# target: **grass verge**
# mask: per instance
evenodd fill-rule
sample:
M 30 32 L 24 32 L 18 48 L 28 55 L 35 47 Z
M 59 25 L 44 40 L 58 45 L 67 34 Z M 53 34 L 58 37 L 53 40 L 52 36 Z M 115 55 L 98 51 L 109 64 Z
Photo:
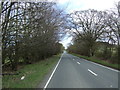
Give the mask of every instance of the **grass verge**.
M 35 88 L 39 85 L 37 84 L 40 84 L 40 81 L 43 80 L 44 76 L 49 72 L 58 61 L 61 55 L 56 55 L 47 59 L 33 64 L 27 65 L 26 65 L 21 69 L 16 72 L 20 72 L 20 74 L 18 75 L 7 75 L 3 76 L 2 81 L 2 87 L 5 88 Z M 21 78 L 24 74 L 25 78 L 26 79 L 21 80 Z
M 91 57 L 84 56 L 73 53 L 70 53 L 81 58 L 85 58 L 83 59 L 87 60 L 97 63 L 102 64 L 102 65 L 110 67 L 115 69 L 120 70 L 120 64 L 114 64 L 101 60 Z

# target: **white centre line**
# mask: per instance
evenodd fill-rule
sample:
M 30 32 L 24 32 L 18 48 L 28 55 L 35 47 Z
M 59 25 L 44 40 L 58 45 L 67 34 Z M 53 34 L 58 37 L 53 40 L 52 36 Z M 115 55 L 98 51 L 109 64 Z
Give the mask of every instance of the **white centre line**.
M 93 70 L 88 69 L 89 72 L 96 76 L 98 75 L 92 71 Z
M 61 60 L 63 56 L 63 55 L 62 53 L 61 57 L 58 62 L 52 73 L 44 87 L 44 90 L 46 89 L 48 85 L 54 74 Z
M 76 63 L 81 64 L 79 62 Z

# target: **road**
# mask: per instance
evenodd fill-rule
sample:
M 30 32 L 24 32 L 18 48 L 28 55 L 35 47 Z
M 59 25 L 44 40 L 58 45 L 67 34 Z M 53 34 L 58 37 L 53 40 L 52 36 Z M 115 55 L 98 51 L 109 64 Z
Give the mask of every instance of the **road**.
M 83 59 L 72 55 L 67 53 L 63 53 L 63 54 L 60 60 L 59 61 L 58 66 L 56 66 L 56 68 L 53 72 L 51 76 L 47 82 L 45 88 L 118 88 L 118 71 L 105 67 Z

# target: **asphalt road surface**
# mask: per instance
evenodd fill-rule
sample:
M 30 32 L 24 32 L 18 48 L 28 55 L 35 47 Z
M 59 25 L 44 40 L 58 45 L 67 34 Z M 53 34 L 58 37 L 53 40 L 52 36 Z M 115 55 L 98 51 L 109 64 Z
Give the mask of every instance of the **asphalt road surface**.
M 63 53 L 63 54 L 60 60 L 59 61 L 58 65 L 57 65 L 55 70 L 53 72 L 51 76 L 47 82 L 45 88 L 118 88 L 118 73 L 120 73 L 116 70 L 109 68 L 103 66 L 89 61 L 83 59 L 72 55 L 67 53 Z

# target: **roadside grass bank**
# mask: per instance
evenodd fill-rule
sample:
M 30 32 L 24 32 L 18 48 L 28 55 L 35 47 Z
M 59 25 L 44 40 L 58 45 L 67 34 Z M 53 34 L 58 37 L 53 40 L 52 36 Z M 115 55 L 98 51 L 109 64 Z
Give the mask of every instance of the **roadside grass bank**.
M 120 70 L 120 64 L 113 64 L 106 61 L 105 61 L 91 57 L 84 56 L 73 53 L 69 53 L 76 56 L 77 56 L 86 60 L 94 62 L 105 66 L 110 67 L 114 69 Z
M 24 67 L 17 71 L 17 72 L 21 72 L 17 75 L 4 75 L 2 78 L 2 88 L 36 88 L 44 78 L 44 77 L 54 66 L 58 61 L 60 58 L 61 54 L 57 55 L 55 55 L 51 57 L 46 59 L 33 64 L 25 65 Z M 25 76 L 25 77 L 22 81 L 21 78 L 22 77 Z

